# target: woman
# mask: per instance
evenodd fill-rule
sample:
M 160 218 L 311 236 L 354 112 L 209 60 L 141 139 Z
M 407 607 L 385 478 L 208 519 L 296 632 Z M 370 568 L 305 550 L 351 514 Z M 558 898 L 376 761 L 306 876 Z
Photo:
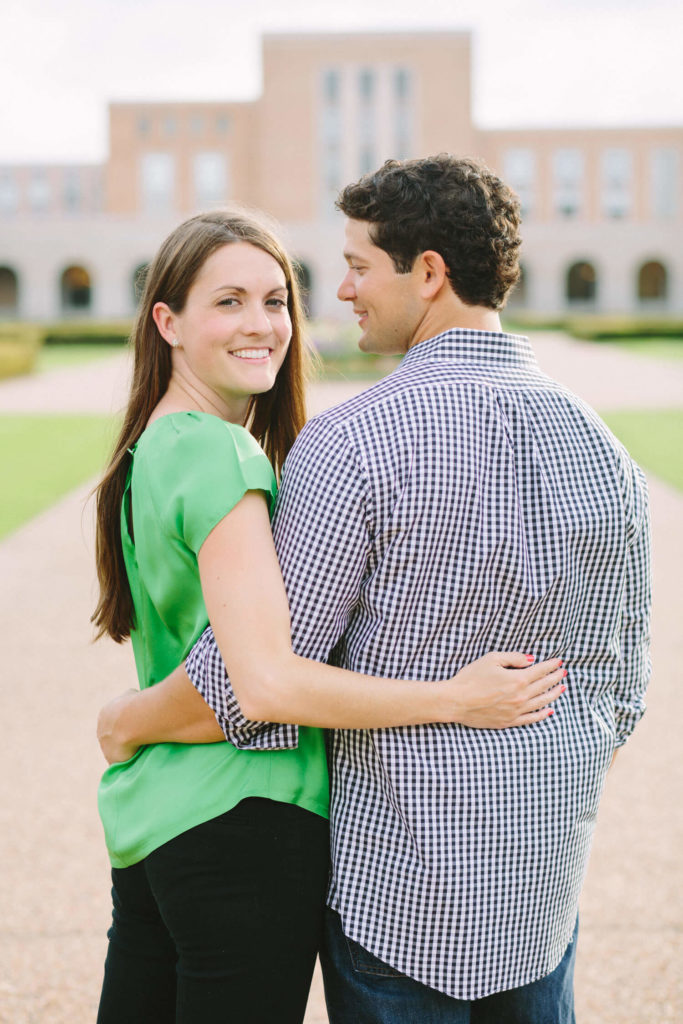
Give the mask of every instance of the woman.
M 170 234 L 150 268 L 134 333 L 135 365 L 129 406 L 112 461 L 98 491 L 97 557 L 101 596 L 93 621 L 118 642 L 131 635 L 141 688 L 150 687 L 182 662 L 209 618 L 232 673 L 244 677 L 255 664 L 270 666 L 291 702 L 293 720 L 303 724 L 354 728 L 455 720 L 455 707 L 469 678 L 501 678 L 500 659 L 484 658 L 447 684 L 369 678 L 295 657 L 291 650 L 287 602 L 269 530 L 268 507 L 275 496 L 275 478 L 266 453 L 277 472 L 304 421 L 301 319 L 296 284 L 288 258 L 272 235 L 250 217 L 217 213 L 194 217 Z M 240 751 L 225 743 L 196 743 L 191 726 L 178 743 L 151 744 L 105 773 L 100 792 L 100 808 L 112 862 L 114 910 L 99 1022 L 122 1022 L 300 1021 L 303 1017 L 318 940 L 327 867 L 327 778 L 322 733 L 302 728 L 298 749 L 278 752 Z M 526 670 L 537 689 L 528 710 L 536 721 L 560 692 L 558 662 Z M 528 660 L 519 654 L 507 662 L 522 667 Z M 248 536 L 249 558 L 237 546 Z

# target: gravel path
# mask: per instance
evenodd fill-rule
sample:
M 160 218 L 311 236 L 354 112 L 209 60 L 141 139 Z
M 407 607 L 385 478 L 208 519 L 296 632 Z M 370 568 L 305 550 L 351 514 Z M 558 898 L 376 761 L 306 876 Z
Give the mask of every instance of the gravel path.
M 4 667 L 0 711 L 6 727 L 0 757 L 4 785 L 0 811 L 0 855 L 3 866 L 0 888 L 0 1024 L 87 1024 L 94 1021 L 109 914 L 108 867 L 94 804 L 101 760 L 92 732 L 97 710 L 104 700 L 135 682 L 131 651 L 108 642 L 90 643 L 89 615 L 94 602 L 91 508 L 84 511 L 84 487 L 0 543 L 0 619 L 4 626 Z M 683 577 L 682 496 L 652 479 L 656 602 L 654 626 L 655 675 L 648 714 L 619 758 L 607 785 L 583 899 L 577 977 L 579 1024 L 671 1024 L 683 1020 L 680 866 L 683 826 L 680 797 L 683 771 L 676 717 L 683 712 L 683 692 L 678 684 L 678 661 L 682 656 L 680 581 Z M 681 405 L 683 367 L 567 342 L 557 336 L 544 336 L 536 343 L 542 365 L 602 409 Z M 127 371 L 122 359 L 116 359 L 0 385 L 0 411 L 108 411 L 122 405 Z M 317 387 L 312 404 L 316 409 L 340 400 L 361 386 L 337 384 Z M 326 1024 L 320 984 L 316 977 L 306 1024 Z

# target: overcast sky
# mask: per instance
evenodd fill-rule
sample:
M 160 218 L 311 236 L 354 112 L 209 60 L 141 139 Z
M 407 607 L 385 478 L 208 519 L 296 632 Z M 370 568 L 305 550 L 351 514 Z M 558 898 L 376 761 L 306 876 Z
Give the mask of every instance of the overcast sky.
M 4 0 L 0 60 L 0 162 L 45 161 L 100 161 L 106 156 L 106 105 L 109 100 L 253 99 L 260 91 L 260 36 L 263 32 L 451 29 L 472 30 L 474 66 L 473 96 L 475 121 L 480 127 L 573 126 L 683 124 L 683 78 L 680 53 L 683 34 L 683 4 L 678 0 L 455 0 L 317 0 L 312 12 L 309 0 Z

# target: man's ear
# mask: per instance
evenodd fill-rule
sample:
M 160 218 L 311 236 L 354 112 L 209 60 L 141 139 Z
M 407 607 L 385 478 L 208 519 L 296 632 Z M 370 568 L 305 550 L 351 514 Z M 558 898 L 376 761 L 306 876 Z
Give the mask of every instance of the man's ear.
M 422 297 L 426 299 L 434 299 L 448 281 L 445 262 L 443 258 L 437 251 L 428 250 L 421 253 L 417 259 L 417 267 L 420 277 L 420 289 Z

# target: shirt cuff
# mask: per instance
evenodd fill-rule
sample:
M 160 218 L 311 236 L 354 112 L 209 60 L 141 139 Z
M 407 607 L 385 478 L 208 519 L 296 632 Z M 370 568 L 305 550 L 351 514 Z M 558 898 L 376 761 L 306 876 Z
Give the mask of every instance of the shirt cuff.
M 207 627 L 186 658 L 185 667 L 191 681 L 205 701 L 212 709 L 227 741 L 239 749 L 260 750 L 278 750 L 295 749 L 298 745 L 298 726 L 289 724 L 254 722 L 245 717 L 233 690 L 211 628 Z

